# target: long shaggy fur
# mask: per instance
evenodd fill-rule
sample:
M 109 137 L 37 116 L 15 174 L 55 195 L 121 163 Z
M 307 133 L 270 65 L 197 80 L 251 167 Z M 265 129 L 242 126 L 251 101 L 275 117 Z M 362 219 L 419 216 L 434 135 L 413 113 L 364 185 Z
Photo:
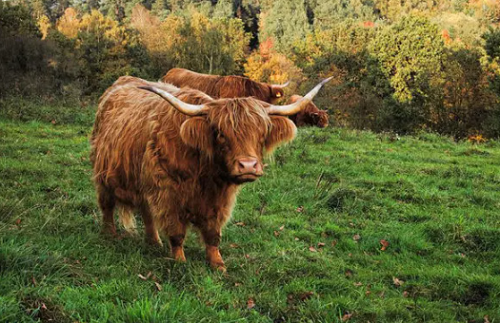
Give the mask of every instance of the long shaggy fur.
M 286 117 L 269 116 L 265 110 L 268 104 L 251 98 L 243 98 L 214 100 L 203 92 L 186 88 L 180 89 L 172 85 L 163 83 L 151 83 L 134 77 L 121 77 L 101 96 L 91 139 L 91 158 L 99 201 L 106 222 L 112 227 L 113 210 L 115 205 L 119 207 L 121 220 L 126 228 L 133 231 L 134 221 L 131 210 L 138 209 L 142 213 L 147 233 L 153 241 L 157 239 L 157 230 L 161 230 L 167 234 L 173 247 L 184 238 L 186 226 L 193 225 L 201 231 L 207 245 L 219 245 L 221 228 L 230 216 L 235 202 L 239 184 L 232 179 L 228 168 L 238 156 L 247 155 L 255 156 L 261 159 L 264 152 L 273 149 L 278 143 L 292 140 L 296 131 L 295 125 Z M 186 103 L 207 105 L 210 109 L 208 115 L 201 117 L 189 117 L 179 112 L 161 97 L 137 87 L 148 85 L 153 86 L 169 92 Z M 151 217 L 153 224 L 148 225 Z

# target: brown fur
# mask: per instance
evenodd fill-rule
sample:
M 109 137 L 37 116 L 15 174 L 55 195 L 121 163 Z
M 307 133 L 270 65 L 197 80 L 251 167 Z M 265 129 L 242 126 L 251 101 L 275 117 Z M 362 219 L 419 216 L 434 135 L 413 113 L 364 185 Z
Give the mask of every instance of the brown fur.
M 91 157 L 99 204 L 103 214 L 104 227 L 108 232 L 115 233 L 113 213 L 116 206 L 122 210 L 119 217 L 130 217 L 134 208 L 139 210 L 145 223 L 147 239 L 153 243 L 160 244 L 158 229 L 168 236 L 173 255 L 177 260 L 184 261 L 183 243 L 188 225 L 192 225 L 200 231 L 206 245 L 207 258 L 211 266 L 224 270 L 224 265 L 218 249 L 222 227 L 230 217 L 241 182 L 231 174 L 231 168 L 238 156 L 255 156 L 261 164 L 264 154 L 280 143 L 292 140 L 297 129 L 286 117 L 269 116 L 266 111 L 268 104 L 251 98 L 243 98 L 214 100 L 200 91 L 189 89 L 179 89 L 169 84 L 147 82 L 138 78 L 121 77 L 103 95 L 100 99 L 91 141 Z M 205 117 L 189 117 L 179 112 L 161 97 L 137 87 L 151 85 L 169 92 L 185 102 L 193 104 L 205 104 L 211 108 Z M 123 219 L 123 223 L 130 225 L 130 219 Z
M 297 114 L 289 117 L 298 127 L 309 126 L 316 126 L 320 128 L 324 128 L 328 126 L 329 122 L 329 117 L 327 111 L 321 110 L 311 101 L 304 109 Z M 296 102 L 303 97 L 298 95 L 293 95 L 288 102 L 290 104 Z
M 173 68 L 163 77 L 161 81 L 172 84 L 179 87 L 188 87 L 199 90 L 215 98 L 226 98 L 249 97 L 254 97 L 262 101 L 274 104 L 282 98 L 284 94 L 283 89 L 279 86 L 262 83 L 251 80 L 245 77 L 237 76 L 223 76 L 202 74 L 180 68 Z

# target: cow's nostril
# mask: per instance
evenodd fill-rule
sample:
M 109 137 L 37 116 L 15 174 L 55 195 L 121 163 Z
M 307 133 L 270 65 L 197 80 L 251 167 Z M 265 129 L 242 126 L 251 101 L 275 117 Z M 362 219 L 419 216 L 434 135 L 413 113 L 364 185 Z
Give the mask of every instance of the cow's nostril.
M 258 160 L 254 158 L 246 158 L 238 160 L 238 163 L 239 171 L 243 173 L 254 172 L 257 170 Z

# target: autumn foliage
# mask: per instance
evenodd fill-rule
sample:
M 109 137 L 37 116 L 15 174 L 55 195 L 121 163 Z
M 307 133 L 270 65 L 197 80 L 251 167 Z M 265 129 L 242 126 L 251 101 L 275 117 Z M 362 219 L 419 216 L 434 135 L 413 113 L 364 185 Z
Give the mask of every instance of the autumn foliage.
M 454 1 L 450 0 L 428 1 L 412 0 L 404 1 L 378 0 L 372 1 L 257 1 L 253 0 L 237 1 L 154 0 L 142 3 L 104 0 L 99 2 L 91 1 L 71 6 L 69 2 L 38 0 L 34 2 L 0 2 L 0 96 L 24 96 L 78 102 L 93 100 L 120 75 L 132 75 L 156 81 L 173 67 L 182 67 L 203 73 L 223 75 L 243 75 L 260 82 L 279 83 L 291 81 L 286 94 L 301 94 L 319 79 L 334 75 L 332 83 L 316 100 L 318 107 L 329 110 L 333 125 L 378 131 L 393 131 L 399 133 L 414 133 L 420 131 L 434 131 L 460 139 L 480 134 L 487 138 L 500 137 L 500 2 L 493 0 Z

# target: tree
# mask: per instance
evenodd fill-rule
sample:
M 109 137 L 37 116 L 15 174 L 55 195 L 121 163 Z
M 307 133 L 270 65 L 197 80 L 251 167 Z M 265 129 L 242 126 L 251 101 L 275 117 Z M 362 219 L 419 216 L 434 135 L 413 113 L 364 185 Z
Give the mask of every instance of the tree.
M 271 39 L 269 39 L 261 43 L 258 51 L 254 51 L 248 58 L 244 66 L 245 68 L 245 75 L 250 78 L 257 81 L 276 84 L 282 84 L 288 81 L 292 83 L 289 89 L 295 89 L 297 84 L 301 82 L 303 79 L 302 71 L 290 60 L 285 55 L 277 53 L 273 48 L 273 45 Z
M 272 38 L 275 44 L 276 50 L 286 53 L 288 52 L 295 41 L 304 39 L 307 34 L 310 30 L 306 9 L 303 0 L 278 0 L 273 2 L 273 4 L 270 10 L 265 12 L 262 12 L 260 16 L 260 41 L 263 41 L 269 38 Z
M 437 26 L 431 23 L 426 18 L 411 16 L 404 18 L 396 24 L 383 30 L 374 38 L 369 47 L 379 63 L 382 71 L 389 80 L 394 90 L 394 97 L 401 102 L 407 102 L 412 100 L 416 96 L 425 96 L 425 89 L 429 84 L 430 78 L 439 74 L 442 68 L 442 61 L 444 58 L 444 44 Z

